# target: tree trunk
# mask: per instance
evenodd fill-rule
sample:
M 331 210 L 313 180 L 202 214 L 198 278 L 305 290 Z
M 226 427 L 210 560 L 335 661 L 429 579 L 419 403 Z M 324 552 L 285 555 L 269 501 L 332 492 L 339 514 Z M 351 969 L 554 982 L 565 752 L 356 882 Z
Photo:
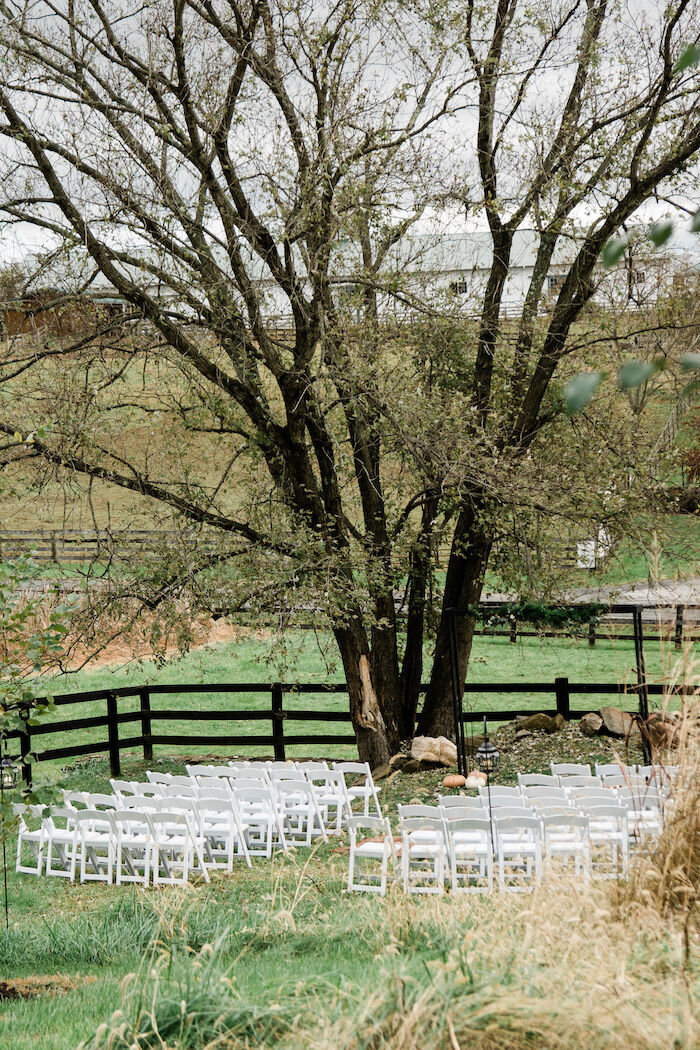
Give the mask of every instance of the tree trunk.
M 393 695 L 377 696 L 377 683 L 381 682 L 385 692 L 392 677 L 382 665 L 374 670 L 365 632 L 359 620 L 355 619 L 333 629 L 342 659 L 348 691 L 351 718 L 356 737 L 360 760 L 368 762 L 373 769 L 386 762 L 398 748 L 399 739 L 396 727 L 398 721 L 395 711 L 398 700 L 398 690 Z
M 400 678 L 401 708 L 400 736 L 402 740 L 413 737 L 423 669 L 423 647 L 425 624 L 426 591 L 430 571 L 432 522 L 437 512 L 438 498 L 434 497 L 426 501 L 423 507 L 421 529 L 410 555 L 408 595 L 408 611 L 406 625 L 406 643 Z
M 469 505 L 460 512 L 454 535 L 447 571 L 441 618 L 437 634 L 431 677 L 419 721 L 418 730 L 420 734 L 432 736 L 444 735 L 454 740 L 456 736 L 454 722 L 452 688 L 448 609 L 475 606 L 479 603 L 492 540 L 484 531 L 478 519 L 481 506 Z M 462 615 L 456 618 L 460 689 L 464 688 L 475 623 L 474 617 Z

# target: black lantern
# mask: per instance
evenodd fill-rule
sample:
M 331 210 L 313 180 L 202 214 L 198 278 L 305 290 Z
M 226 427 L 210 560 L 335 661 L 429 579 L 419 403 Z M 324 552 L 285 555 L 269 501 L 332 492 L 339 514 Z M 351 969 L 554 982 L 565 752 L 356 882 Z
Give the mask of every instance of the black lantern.
M 496 747 L 490 742 L 487 731 L 486 718 L 484 718 L 484 738 L 483 742 L 478 748 L 476 754 L 479 768 L 487 775 L 487 780 L 499 769 L 500 753 Z
M 0 759 L 0 785 L 3 790 L 13 789 L 17 786 L 19 778 L 19 773 L 13 757 L 6 756 Z

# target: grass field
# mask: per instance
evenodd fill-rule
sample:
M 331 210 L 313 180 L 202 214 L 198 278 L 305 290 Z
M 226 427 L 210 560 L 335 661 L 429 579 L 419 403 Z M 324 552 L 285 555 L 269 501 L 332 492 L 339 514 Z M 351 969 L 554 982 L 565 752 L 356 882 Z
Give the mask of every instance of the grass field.
M 305 683 L 342 681 L 330 637 L 306 631 L 286 632 L 283 652 L 279 639 L 252 630 L 243 632 L 236 641 L 196 650 L 182 658 L 159 665 L 144 660 L 118 668 L 105 668 L 61 676 L 46 684 L 56 697 L 69 692 L 127 687 L 162 684 L 245 682 L 269 683 L 276 680 Z M 601 638 L 593 649 L 584 640 L 525 638 L 512 645 L 506 638 L 476 637 L 467 683 L 553 683 L 556 676 L 567 676 L 572 683 L 601 682 L 633 684 L 636 680 L 633 642 Z M 256 693 L 184 693 L 151 697 L 152 710 L 271 710 L 270 692 Z M 350 724 L 294 720 L 294 710 L 348 711 L 345 694 L 287 692 L 285 696 L 285 734 L 350 734 Z M 174 719 L 153 722 L 153 733 L 188 735 L 269 735 L 271 722 L 226 720 L 202 723 Z M 468 686 L 464 704 L 468 710 L 538 710 L 555 706 L 554 694 L 481 693 Z M 105 727 L 54 733 L 34 736 L 33 749 L 40 750 L 107 740 Z M 648 642 L 645 650 L 649 681 L 662 681 L 672 676 L 677 654 L 667 643 Z M 354 745 L 320 744 L 289 745 L 289 756 L 353 757 Z M 106 714 L 106 703 L 103 699 L 59 708 L 60 715 L 51 718 L 84 718 Z M 193 746 L 182 749 L 183 753 L 252 754 L 271 750 L 258 747 Z M 588 710 L 619 701 L 615 696 L 598 695 L 572 696 L 573 709 Z M 61 763 L 52 762 L 36 766 L 37 779 L 56 776 Z M 139 700 L 138 695 L 119 699 L 119 713 L 138 711 Z M 124 738 L 140 733 L 138 722 L 120 727 Z M 624 705 L 633 709 L 636 699 L 630 696 Z
M 544 884 L 533 896 L 406 898 L 396 888 L 386 899 L 344 894 L 347 859 L 343 844 L 332 843 L 235 868 L 233 875 L 214 874 L 209 887 L 195 879 L 188 888 L 148 890 L 101 885 L 70 885 L 62 880 L 9 875 L 9 931 L 0 930 L 0 978 L 60 974 L 74 979 L 75 987 L 60 995 L 0 1002 L 0 1047 L 16 1050 L 74 1050 L 83 1039 L 100 1050 L 242 1050 L 256 1046 L 319 1050 L 506 1050 L 628 1050 L 693 1050 L 700 1035 L 697 1011 L 700 973 L 694 961 L 683 967 L 683 928 L 671 918 L 663 921 L 641 901 L 631 909 L 616 886 L 598 883 L 588 888 L 561 880 Z M 397 801 L 433 800 L 442 772 L 401 776 L 383 788 L 384 811 L 395 815 Z M 104 761 L 82 761 L 66 774 L 66 787 L 94 790 L 106 787 L 107 766 Z M 586 742 L 590 756 L 610 757 L 610 742 Z M 141 777 L 144 764 L 126 758 L 125 776 Z M 546 768 L 545 753 L 530 754 L 530 769 Z M 515 770 L 506 762 L 498 779 L 512 782 Z M 156 1019 L 160 1036 L 148 1035 L 148 1015 Z M 688 933 L 693 960 L 698 938 L 693 926 Z M 138 1015 L 142 1037 L 135 1039 L 134 1022 Z M 507 754 L 508 740 L 501 736 L 499 744 Z

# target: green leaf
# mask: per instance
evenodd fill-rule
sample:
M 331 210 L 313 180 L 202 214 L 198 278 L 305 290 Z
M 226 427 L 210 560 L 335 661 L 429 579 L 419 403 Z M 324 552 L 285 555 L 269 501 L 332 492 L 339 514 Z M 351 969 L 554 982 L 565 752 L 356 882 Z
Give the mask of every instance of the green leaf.
M 649 236 L 651 240 L 656 247 L 660 247 L 668 241 L 673 232 L 673 223 L 669 220 L 662 220 L 653 224 L 649 231 Z
M 700 353 L 687 353 L 681 356 L 680 361 L 682 368 L 685 370 L 693 371 L 700 370 Z
M 693 216 L 691 223 L 691 232 L 700 232 L 700 209 L 699 207 Z
M 568 414 L 572 415 L 580 410 L 590 401 L 603 378 L 605 373 L 601 372 L 582 373 L 574 377 L 567 385 L 565 391 L 566 406 Z
M 603 265 L 608 269 L 616 265 L 623 256 L 627 246 L 628 240 L 626 236 L 619 238 L 610 238 L 603 247 L 602 254 Z
M 683 71 L 687 68 L 700 62 L 700 47 L 696 44 L 691 44 L 680 55 L 673 69 L 673 73 L 677 74 Z
M 621 366 L 618 372 L 618 384 L 621 389 L 628 389 L 639 386 L 648 380 L 652 374 L 659 370 L 659 365 L 655 362 L 646 362 L 635 360 L 627 362 Z

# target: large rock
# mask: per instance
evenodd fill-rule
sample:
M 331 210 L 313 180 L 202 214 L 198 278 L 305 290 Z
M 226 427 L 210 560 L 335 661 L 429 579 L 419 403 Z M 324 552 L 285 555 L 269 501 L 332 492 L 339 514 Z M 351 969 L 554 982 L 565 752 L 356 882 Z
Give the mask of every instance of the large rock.
M 531 732 L 534 731 L 544 731 L 548 733 L 553 733 L 559 728 L 554 718 L 542 713 L 539 713 L 529 716 L 519 723 L 518 732 L 525 731 Z
M 672 748 L 678 745 L 680 737 L 680 725 L 675 712 L 671 715 L 664 715 L 661 711 L 651 713 L 647 721 L 646 728 L 652 747 L 659 749 Z
M 626 738 L 639 736 L 639 728 L 633 716 L 627 712 L 614 707 L 604 707 L 600 709 L 599 714 L 603 722 L 604 731 L 612 736 Z
M 582 716 L 580 723 L 580 729 L 584 736 L 591 737 L 597 735 L 603 727 L 603 720 L 599 714 L 595 712 L 590 712 Z
M 451 767 L 457 763 L 457 749 L 455 744 L 446 737 L 442 736 L 437 738 L 429 737 L 415 737 L 412 744 L 411 753 L 411 758 L 423 762 L 429 762 Z

